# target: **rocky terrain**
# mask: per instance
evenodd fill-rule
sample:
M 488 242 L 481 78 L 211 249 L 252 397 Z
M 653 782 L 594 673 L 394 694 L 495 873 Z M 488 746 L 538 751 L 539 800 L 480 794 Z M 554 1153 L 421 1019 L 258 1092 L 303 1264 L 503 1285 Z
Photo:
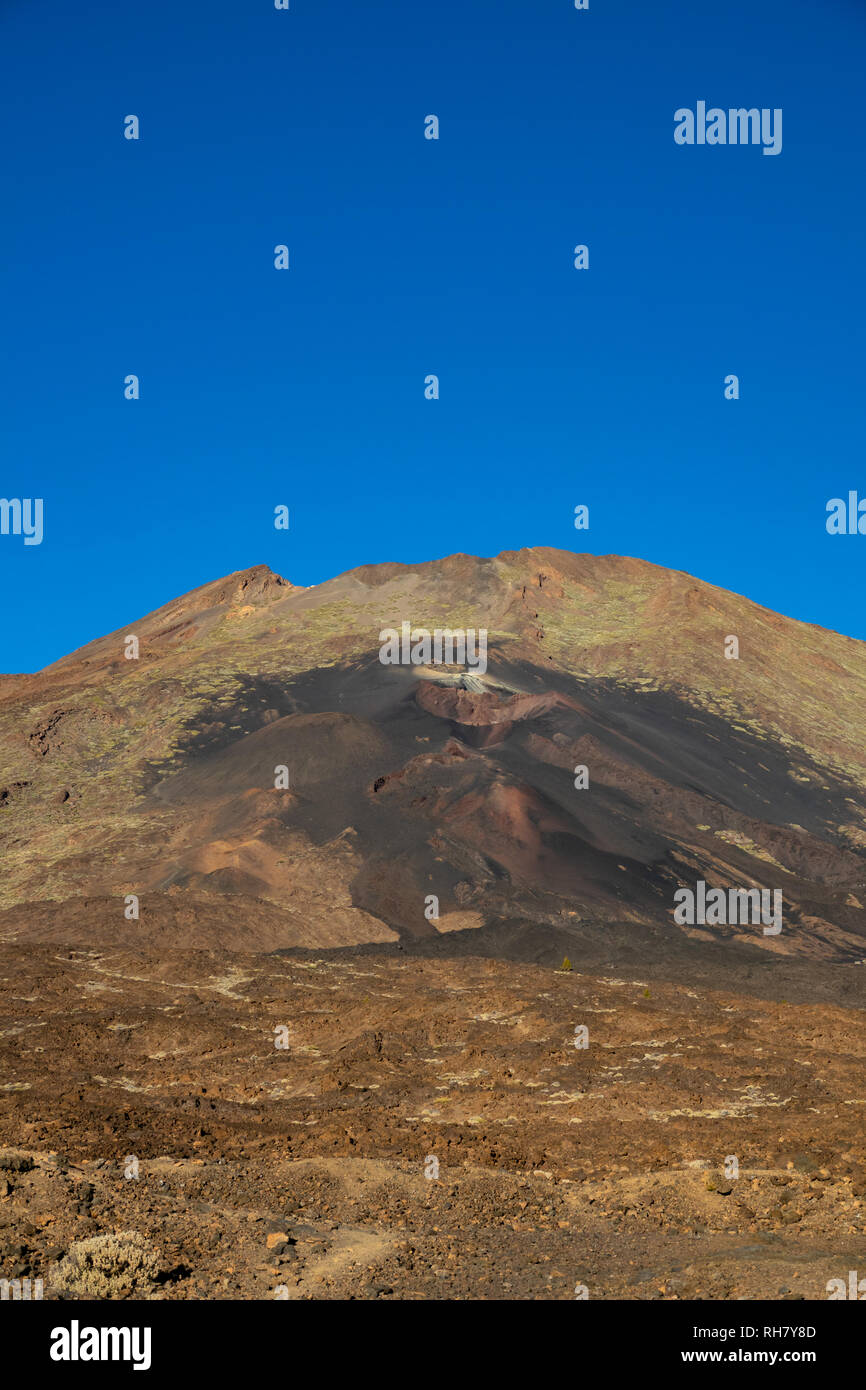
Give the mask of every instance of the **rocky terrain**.
M 658 959 L 638 977 L 614 960 L 611 974 L 571 972 L 480 957 L 433 959 L 417 952 L 291 956 L 133 948 L 110 951 L 5 946 L 2 953 L 4 1083 L 0 1140 L 0 1246 L 6 1277 L 41 1277 L 63 1297 L 87 1296 L 87 1289 L 65 1279 L 62 1262 L 97 1234 L 137 1232 L 153 1253 L 153 1277 L 129 1284 L 113 1269 L 109 1295 L 169 1298 L 573 1298 L 579 1284 L 594 1298 L 822 1298 L 828 1282 L 866 1261 L 866 1159 L 861 971 L 842 966 L 839 977 L 739 961 L 736 986 L 722 990 L 700 976 L 721 974 L 721 960 L 681 968 L 682 982 L 668 983 Z M 588 1047 L 575 1047 L 575 1028 L 588 1027 Z M 729 1158 L 737 1158 L 738 1178 L 725 1177 Z
M 496 557 L 366 567 L 309 590 L 295 587 L 261 567 L 212 583 L 37 673 L 0 679 L 0 1278 L 43 1278 L 47 1296 L 63 1298 L 485 1298 L 825 1298 L 827 1281 L 866 1266 L 866 1140 L 863 1133 L 866 651 L 862 643 L 773 614 L 739 597 L 636 560 L 529 549 Z M 412 626 L 487 629 L 487 670 L 381 664 L 380 630 Z M 677 924 L 673 893 L 697 882 L 782 891 L 785 926 Z M 738 636 L 739 659 L 724 658 L 729 636 Z

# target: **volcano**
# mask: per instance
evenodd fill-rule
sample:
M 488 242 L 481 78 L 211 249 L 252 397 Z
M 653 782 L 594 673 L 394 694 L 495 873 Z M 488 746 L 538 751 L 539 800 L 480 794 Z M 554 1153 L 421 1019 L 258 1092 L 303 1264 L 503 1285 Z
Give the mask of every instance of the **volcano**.
M 0 679 L 0 1253 L 9 1276 L 43 1279 L 47 1298 L 94 1297 L 91 1263 L 102 1250 L 128 1250 L 136 1297 L 184 1299 L 573 1299 L 576 1284 L 605 1299 L 819 1299 L 862 1265 L 866 1236 L 866 1146 L 863 1134 L 865 644 L 768 612 L 743 598 L 638 560 L 534 550 L 364 567 L 312 588 L 291 585 L 262 565 L 211 583 L 34 674 Z M 130 1296 L 115 1259 L 95 1289 L 110 1299 Z M 773 929 L 738 909 L 772 902 Z
M 686 575 L 634 559 L 532 548 L 485 559 L 459 554 L 427 563 L 367 565 L 311 588 L 298 587 L 260 566 L 205 585 L 31 676 L 0 677 L 0 838 L 3 860 L 0 927 L 7 940 L 60 940 L 102 945 L 125 941 L 134 923 L 157 945 L 275 950 L 445 943 L 448 950 L 493 950 L 532 959 L 550 932 L 572 937 L 575 962 L 616 935 L 652 928 L 660 948 L 741 937 L 763 951 L 854 962 L 866 955 L 866 817 L 864 813 L 866 644 L 789 619 Z M 782 892 L 785 930 L 770 938 L 750 923 L 686 927 L 674 920 L 675 893 L 700 881 L 718 888 Z M 404 625 L 486 633 L 487 668 L 382 663 L 380 635 Z

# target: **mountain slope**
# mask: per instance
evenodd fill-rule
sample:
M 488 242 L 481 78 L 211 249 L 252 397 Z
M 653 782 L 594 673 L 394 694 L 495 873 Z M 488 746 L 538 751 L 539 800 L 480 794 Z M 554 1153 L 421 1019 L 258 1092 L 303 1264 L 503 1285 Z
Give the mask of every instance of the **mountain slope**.
M 6 935 L 123 942 L 134 929 L 175 944 L 326 947 L 446 936 L 456 946 L 486 933 L 565 928 L 583 943 L 630 924 L 652 924 L 699 939 L 739 934 L 770 951 L 859 959 L 866 951 L 866 820 L 864 816 L 866 644 L 773 614 L 738 596 L 639 560 L 530 549 L 487 559 L 458 555 L 422 565 L 368 565 L 311 589 L 295 587 L 262 566 L 205 585 L 32 676 L 0 678 L 0 843 L 5 871 L 0 889 L 0 931 Z M 714 886 L 779 888 L 785 903 L 785 927 L 778 937 L 763 936 L 760 926 L 681 928 L 672 919 L 674 892 L 701 879 Z M 464 680 L 456 667 L 382 665 L 380 631 L 412 627 L 487 630 L 488 666 Z M 140 922 L 123 916 L 128 893 L 140 897 Z M 724 658 L 730 636 L 739 641 L 739 659 Z M 124 656 L 130 635 L 139 639 L 138 659 Z M 577 767 L 587 768 L 588 787 L 574 786 Z

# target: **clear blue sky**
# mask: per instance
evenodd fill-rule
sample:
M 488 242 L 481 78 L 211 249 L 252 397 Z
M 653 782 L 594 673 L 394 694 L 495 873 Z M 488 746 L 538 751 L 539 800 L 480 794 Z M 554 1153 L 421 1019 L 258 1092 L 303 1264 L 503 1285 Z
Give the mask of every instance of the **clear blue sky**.
M 865 0 L 593 0 L 583 13 L 568 0 L 293 0 L 285 13 L 268 0 L 147 0 L 147 4 L 4 0 L 0 8 L 3 331 L 0 497 L 44 497 L 44 543 L 0 536 L 0 671 L 31 671 L 214 577 L 261 562 L 307 586 L 361 563 L 542 545 L 635 555 L 700 576 L 791 615 L 863 638 L 866 536 L 827 536 L 826 500 L 866 486 L 864 203 Z M 784 145 L 777 158 L 750 147 L 677 147 L 673 112 L 696 103 L 784 109 Z M 590 532 L 573 530 L 575 504 L 590 505 Z M 572 268 L 576 243 L 590 246 L 589 272 Z M 423 399 L 427 373 L 441 377 L 441 400 Z M 123 139 L 125 115 L 140 116 L 141 140 Z M 441 118 L 439 142 L 422 138 L 426 114 Z M 290 246 L 291 270 L 273 269 L 276 244 Z M 141 400 L 123 400 L 128 373 L 141 377 Z M 724 400 L 726 374 L 739 374 L 741 400 Z M 290 507 L 290 531 L 274 531 L 273 508 Z

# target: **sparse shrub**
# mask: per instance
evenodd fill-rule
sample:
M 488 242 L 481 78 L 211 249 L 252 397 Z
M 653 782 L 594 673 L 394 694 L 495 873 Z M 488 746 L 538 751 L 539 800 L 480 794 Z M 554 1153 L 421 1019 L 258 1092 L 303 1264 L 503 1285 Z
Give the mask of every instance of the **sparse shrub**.
M 95 1236 L 73 1244 L 67 1254 L 51 1271 L 51 1283 L 55 1289 L 95 1299 L 117 1299 L 133 1294 L 141 1295 L 151 1288 L 159 1274 L 160 1262 L 157 1252 L 137 1231 L 127 1231 Z
M 566 956 L 563 960 L 560 970 L 563 972 L 571 972 L 573 968 L 570 959 Z

